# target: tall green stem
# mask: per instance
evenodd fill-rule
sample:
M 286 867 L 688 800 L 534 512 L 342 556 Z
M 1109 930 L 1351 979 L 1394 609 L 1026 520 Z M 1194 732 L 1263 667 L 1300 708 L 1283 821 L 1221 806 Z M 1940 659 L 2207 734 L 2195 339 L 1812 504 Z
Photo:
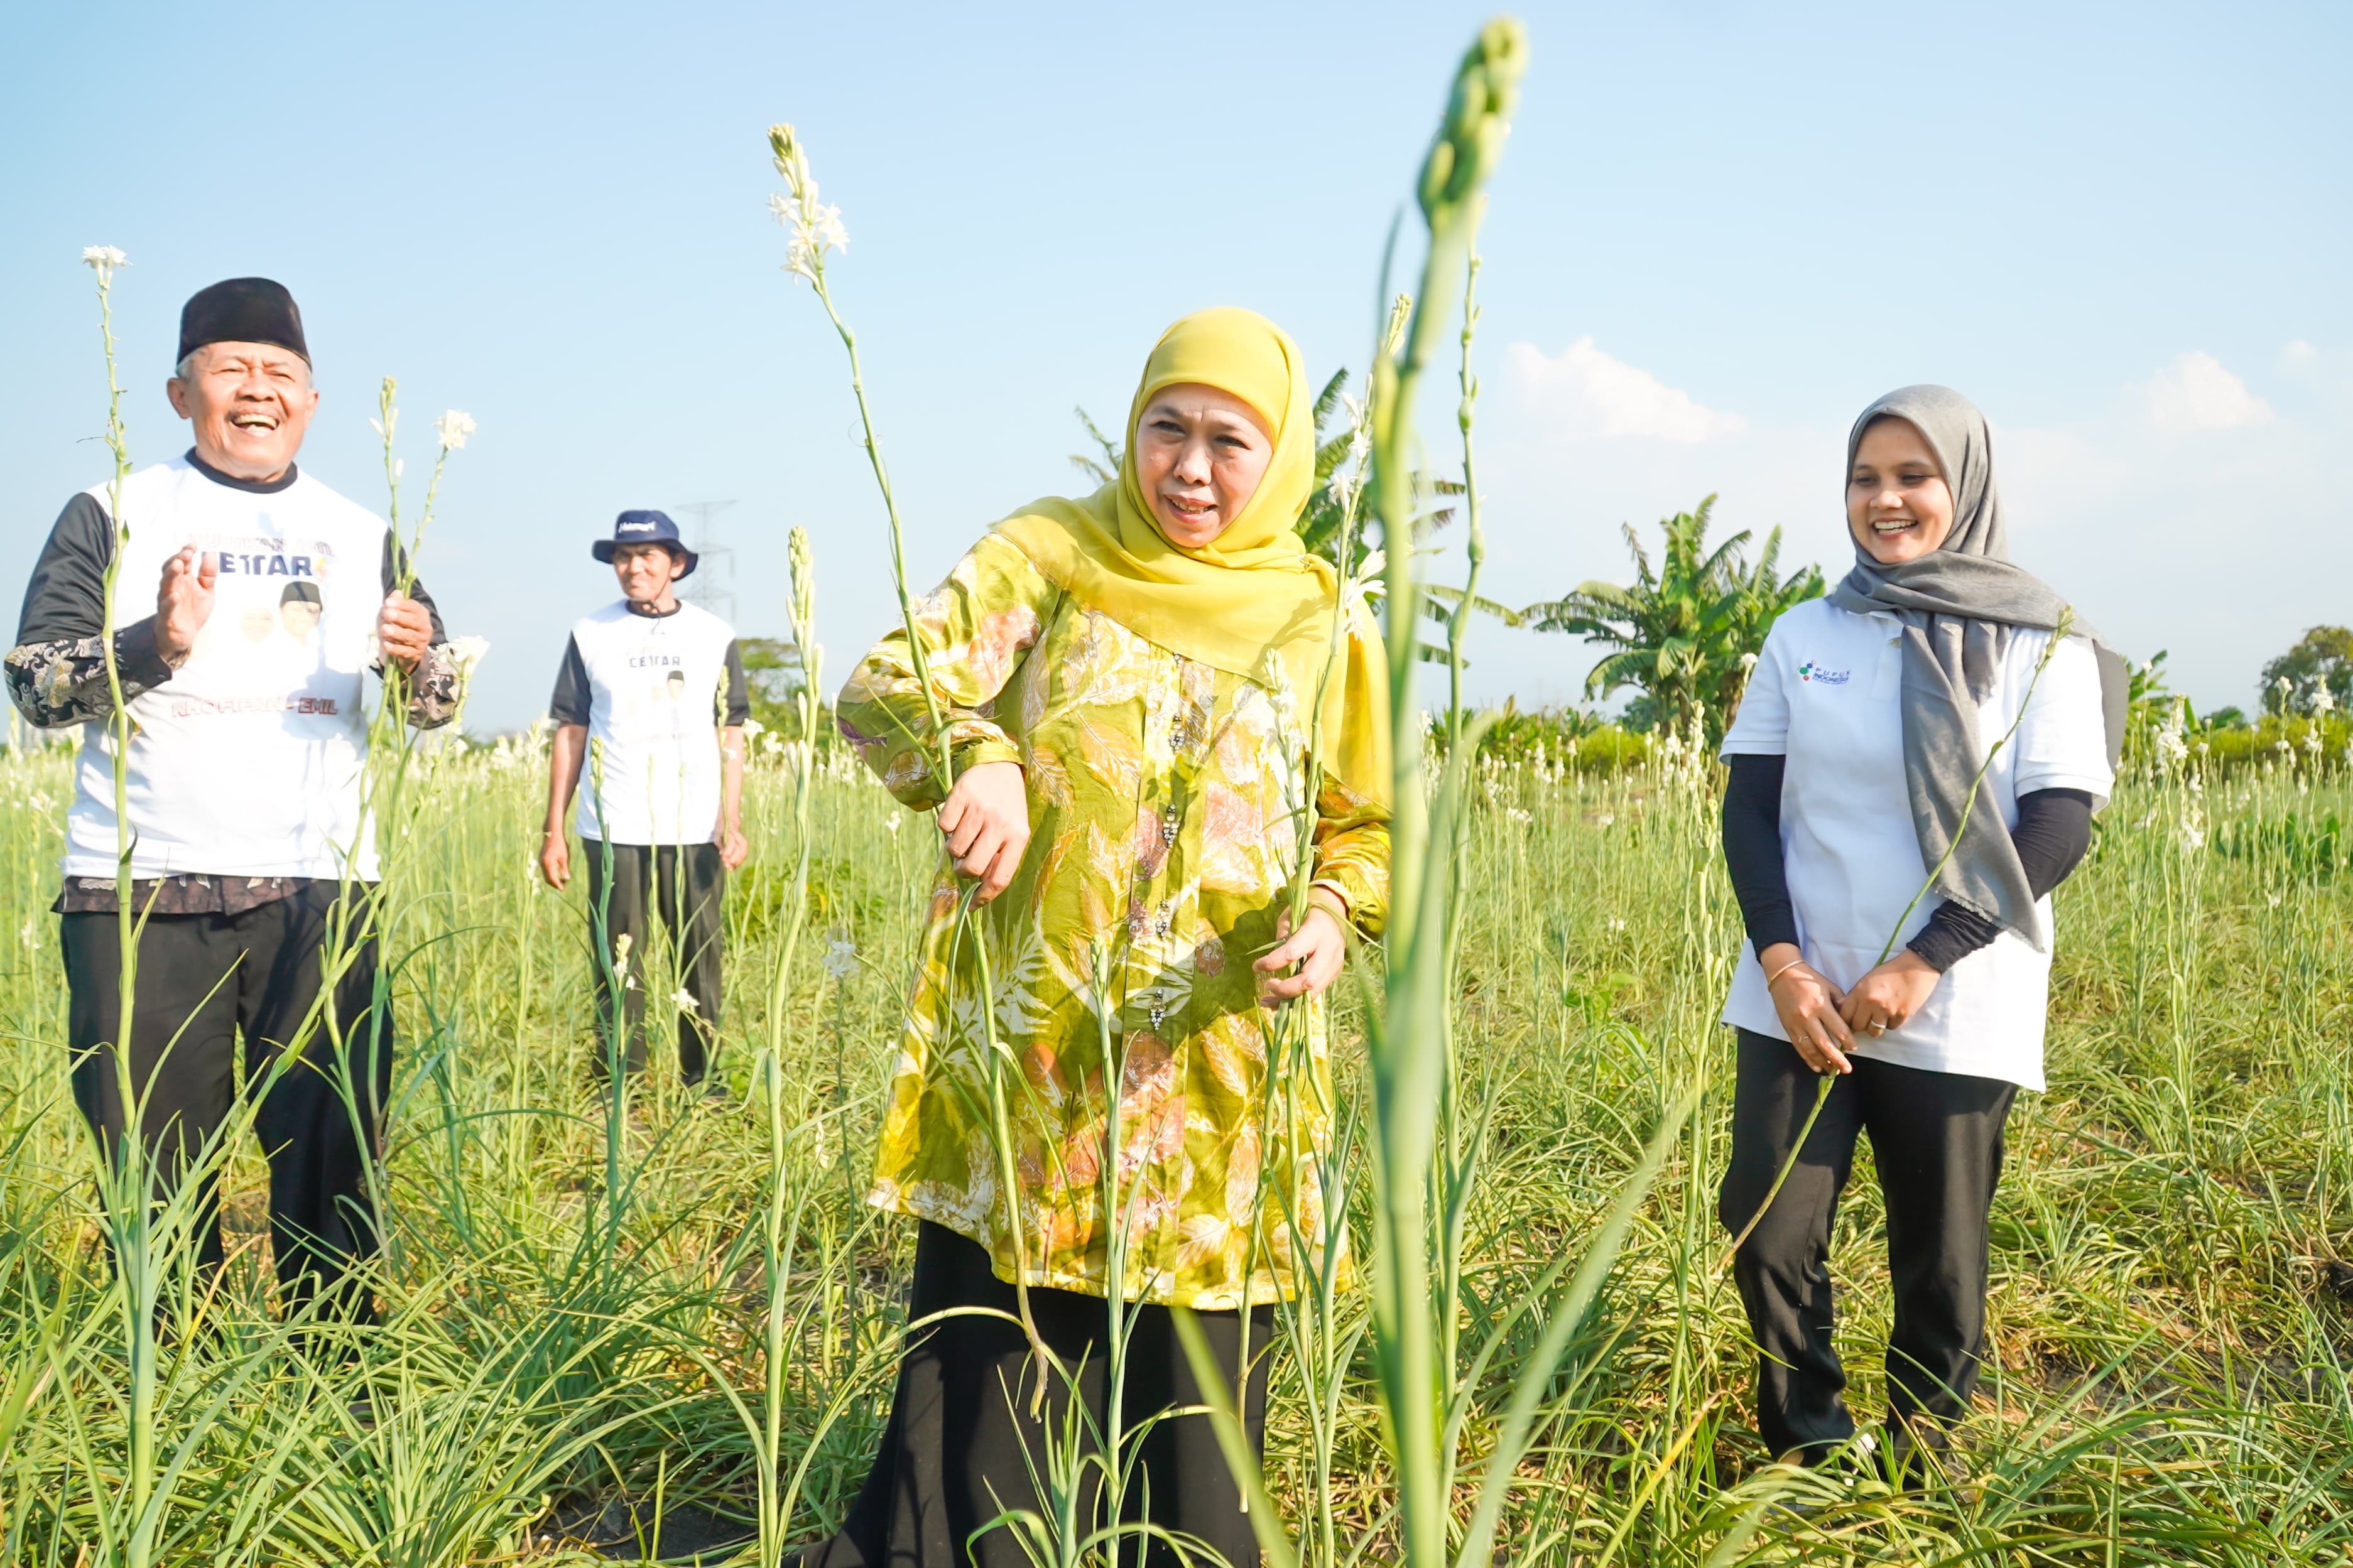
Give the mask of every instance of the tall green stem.
M 1525 57 L 1525 38 L 1515 22 L 1502 18 L 1485 26 L 1459 67 L 1445 118 L 1423 167 L 1419 194 L 1430 239 L 1402 350 L 1375 365 L 1372 494 L 1387 552 L 1387 611 L 1394 747 L 1391 894 L 1385 1013 L 1373 1031 L 1371 1057 L 1376 1122 L 1375 1363 L 1388 1437 L 1398 1468 L 1400 1556 L 1412 1568 L 1445 1563 L 1450 1528 L 1438 1365 L 1440 1338 L 1431 1313 L 1427 1205 L 1436 1107 L 1445 1075 L 1445 976 L 1450 881 L 1443 868 L 1464 763 L 1460 747 L 1450 756 L 1440 818 L 1451 829 L 1434 842 L 1423 778 L 1414 671 L 1421 597 L 1413 554 L 1412 419 L 1417 391 L 1451 313 L 1450 282 L 1465 271 L 1486 181 L 1502 149 Z

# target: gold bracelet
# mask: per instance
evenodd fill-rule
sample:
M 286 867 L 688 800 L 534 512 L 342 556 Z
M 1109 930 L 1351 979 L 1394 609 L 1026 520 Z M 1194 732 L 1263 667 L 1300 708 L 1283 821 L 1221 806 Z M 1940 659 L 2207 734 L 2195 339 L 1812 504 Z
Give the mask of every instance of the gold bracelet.
M 1771 986 L 1782 975 L 1793 969 L 1805 964 L 1806 961 L 1801 958 L 1790 961 L 1774 971 L 1765 980 L 1769 994 Z

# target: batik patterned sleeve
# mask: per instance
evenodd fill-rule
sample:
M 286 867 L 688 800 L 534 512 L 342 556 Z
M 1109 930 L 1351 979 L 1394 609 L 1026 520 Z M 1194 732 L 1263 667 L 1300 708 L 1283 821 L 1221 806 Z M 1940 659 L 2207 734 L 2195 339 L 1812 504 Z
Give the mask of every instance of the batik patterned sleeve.
M 429 730 L 446 725 L 459 713 L 462 694 L 462 670 L 448 643 L 434 643 L 408 678 L 409 691 L 407 709 L 408 723 L 420 730 Z
M 1335 779 L 1326 778 L 1318 803 L 1314 885 L 1336 890 L 1346 902 L 1351 921 L 1367 937 L 1379 937 L 1385 925 L 1389 883 L 1389 829 L 1388 811 Z
M 990 534 L 975 546 L 938 588 L 916 604 L 914 622 L 923 645 L 932 697 L 944 727 L 953 769 L 958 773 L 981 763 L 1021 760 L 1021 747 L 994 712 L 995 700 L 1050 620 L 1060 593 L 1011 542 Z M 836 702 L 839 731 L 898 799 L 917 811 L 934 807 L 946 793 L 935 777 L 938 741 L 902 627 L 888 634 L 851 672 Z
M 446 627 L 431 594 L 415 574 L 408 557 L 388 529 L 385 536 L 380 572 L 381 588 L 387 595 L 401 591 L 427 611 L 431 626 L 428 651 L 408 677 L 407 720 L 412 726 L 425 731 L 446 725 L 459 714 L 463 696 L 463 670 L 448 645 Z
M 113 550 L 113 533 L 104 508 L 95 498 L 84 493 L 70 500 L 58 518 L 27 584 L 16 639 L 5 658 L 5 678 L 12 700 L 27 721 L 44 729 L 107 717 L 114 710 L 104 657 L 104 577 Z M 113 636 L 116 670 L 125 702 L 169 680 L 174 671 L 157 651 L 153 616 L 118 628 Z

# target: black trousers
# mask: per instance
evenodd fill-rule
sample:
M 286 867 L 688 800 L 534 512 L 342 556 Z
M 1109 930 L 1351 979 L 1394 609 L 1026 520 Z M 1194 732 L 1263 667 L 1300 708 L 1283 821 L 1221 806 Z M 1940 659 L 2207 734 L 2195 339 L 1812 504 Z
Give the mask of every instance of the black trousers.
M 1735 1258 L 1735 1274 L 1758 1351 L 1757 1431 L 1774 1454 L 1817 1458 L 1852 1436 L 1855 1425 L 1842 1400 L 1846 1378 L 1832 1345 L 1832 1288 L 1827 1264 L 1831 1223 L 1860 1131 L 1869 1132 L 1885 1203 L 1894 1320 L 1886 1361 L 1892 1415 L 1919 1437 L 1933 1442 L 1965 1409 L 1978 1377 L 1984 1331 L 1989 1216 L 2003 1159 L 2003 1126 L 2017 1089 L 2007 1082 L 1852 1058 L 1854 1072 L 1838 1079 L 1784 1185 Z M 1787 1042 L 1740 1029 L 1731 1160 L 1720 1191 L 1719 1219 L 1736 1236 L 1763 1205 L 1814 1104 L 1818 1077 Z
M 290 896 L 239 913 L 153 916 L 139 936 L 129 1053 L 130 1086 L 141 1102 L 140 1136 L 164 1192 L 174 1191 L 234 1109 L 237 1039 L 242 1036 L 247 1084 L 262 1089 L 254 1124 L 270 1165 L 270 1233 L 282 1306 L 291 1313 L 322 1294 L 321 1310 L 365 1321 L 374 1316 L 367 1290 L 352 1271 L 379 1252 L 379 1226 L 366 1183 L 389 1090 L 394 1046 L 389 1012 L 373 1008 L 378 954 L 354 886 L 347 940 L 352 960 L 333 989 L 334 1031 L 321 1017 L 301 1038 L 299 1056 L 280 1065 L 319 996 L 339 884 L 321 880 Z M 127 1121 L 117 1068 L 121 952 L 117 915 L 77 911 L 61 916 L 74 1099 L 104 1148 L 120 1150 Z M 215 1180 L 205 1173 L 196 1237 L 198 1265 L 210 1268 L 223 1258 Z
M 599 1011 L 599 1069 L 614 1037 L 614 992 L 619 991 L 624 1068 L 629 1073 L 642 1072 L 646 1064 L 643 1016 L 649 941 L 656 915 L 670 937 L 679 982 L 695 1005 L 680 1010 L 678 1047 L 681 1081 L 691 1085 L 702 1082 L 714 1059 L 721 1005 L 725 869 L 716 845 L 641 846 L 583 839 L 582 851 L 588 871 L 591 937 L 604 957 L 595 963 Z M 624 935 L 629 938 L 626 963 L 616 960 Z
M 1049 1474 L 1045 1431 L 1067 1432 L 1069 1384 L 1050 1371 L 1042 1423 L 1029 1414 L 1039 1372 L 1018 1321 L 962 1315 L 911 1334 L 880 1452 L 839 1534 L 805 1552 L 804 1568 L 1033 1568 L 1015 1531 L 999 1526 L 966 1546 L 972 1533 L 1008 1509 L 1050 1516 L 1031 1476 Z M 1161 1420 L 1141 1441 L 1142 1461 L 1126 1482 L 1125 1514 L 1208 1543 L 1236 1568 L 1257 1568 L 1260 1553 L 1238 1488 L 1206 1415 Z M 987 1249 L 947 1228 L 925 1222 L 919 1230 L 911 1308 L 913 1321 L 955 1307 L 981 1307 L 1016 1315 L 1016 1290 L 995 1276 Z M 1134 1307 L 1122 1394 L 1124 1429 L 1132 1435 L 1160 1411 L 1203 1402 L 1166 1308 Z M 1078 1396 L 1098 1432 L 1106 1416 L 1107 1307 L 1103 1299 L 1057 1289 L 1031 1289 L 1029 1304 L 1040 1337 L 1067 1365 L 1080 1367 Z M 1269 1342 L 1274 1324 L 1271 1307 L 1252 1309 L 1249 1348 L 1252 1365 L 1242 1412 L 1254 1451 L 1262 1447 Z M 1242 1347 L 1240 1311 L 1196 1314 L 1230 1390 Z M 1157 1546 L 1122 1560 L 1175 1564 L 1176 1553 Z

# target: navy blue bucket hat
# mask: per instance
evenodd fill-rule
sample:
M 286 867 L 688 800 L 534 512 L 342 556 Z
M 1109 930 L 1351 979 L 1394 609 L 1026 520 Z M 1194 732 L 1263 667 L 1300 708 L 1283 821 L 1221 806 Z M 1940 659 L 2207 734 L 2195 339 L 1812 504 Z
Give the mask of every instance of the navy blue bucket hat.
M 650 510 L 630 510 L 618 514 L 611 539 L 593 542 L 591 553 L 597 562 L 609 564 L 617 546 L 652 542 L 663 543 L 685 563 L 680 578 L 693 574 L 699 557 L 682 544 L 676 523 L 662 511 Z

